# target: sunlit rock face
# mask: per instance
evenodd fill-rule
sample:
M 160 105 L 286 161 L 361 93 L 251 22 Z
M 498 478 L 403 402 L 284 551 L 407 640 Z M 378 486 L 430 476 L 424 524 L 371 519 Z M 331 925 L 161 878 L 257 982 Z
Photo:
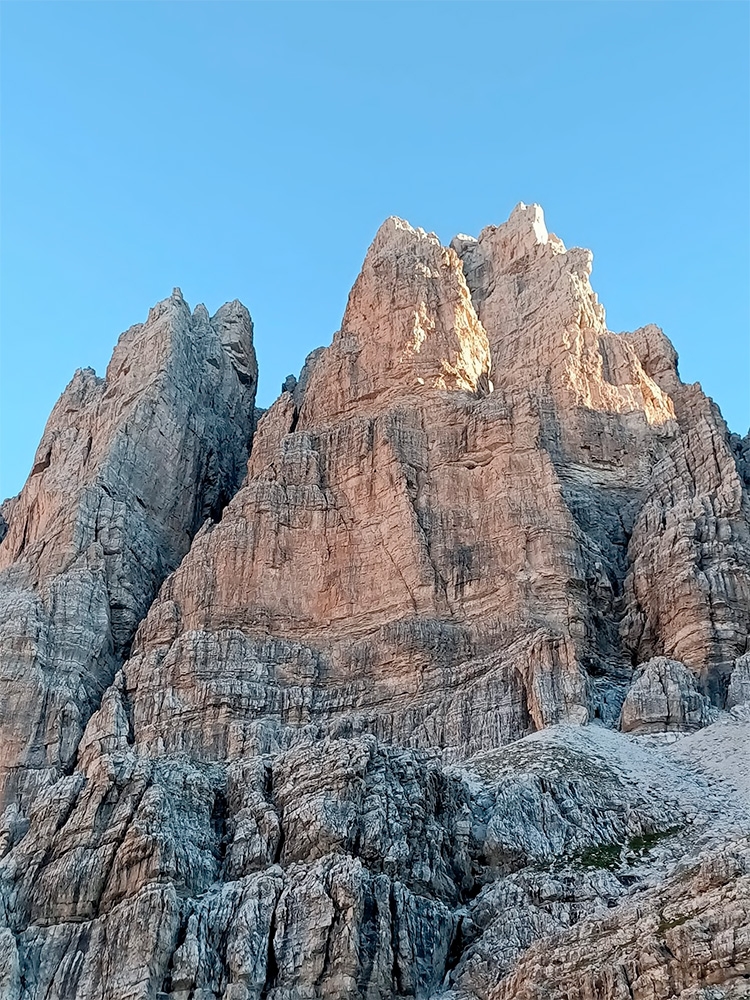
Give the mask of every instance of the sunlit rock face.
M 590 284 L 592 255 L 548 234 L 540 207 L 520 204 L 507 222 L 443 246 L 436 236 L 391 217 L 375 235 L 331 346 L 314 352 L 255 427 L 255 365 L 250 317 L 239 303 L 191 313 L 178 292 L 122 337 L 104 380 L 79 372 L 52 413 L 27 486 L 2 508 L 0 619 L 0 772 L 6 795 L 0 842 L 0 997 L 205 1000 L 596 997 L 701 998 L 704 985 L 733 991 L 748 969 L 748 632 L 750 624 L 750 445 L 729 434 L 713 402 L 678 379 L 676 352 L 657 327 L 612 334 Z M 719 942 L 707 958 L 706 935 Z
M 490 365 L 488 337 L 478 319 L 464 278 L 461 260 L 435 236 L 394 217 L 384 222 L 373 241 L 349 298 L 341 329 L 334 336 L 333 344 L 321 356 L 304 398 L 305 423 L 312 427 L 337 420 L 346 415 L 372 413 L 395 407 L 414 395 L 423 402 L 435 389 L 476 393 L 483 378 L 486 386 Z
M 461 754 L 496 745 L 556 721 L 617 721 L 633 665 L 661 653 L 679 658 L 720 706 L 729 669 L 745 648 L 748 624 L 750 547 L 740 485 L 725 428 L 707 401 L 696 427 L 689 409 L 680 425 L 671 394 L 696 394 L 679 383 L 674 352 L 655 327 L 630 336 L 609 333 L 588 279 L 592 256 L 547 235 L 539 207 L 519 206 L 505 226 L 484 230 L 477 241 L 457 237 L 454 249 L 394 218 L 381 227 L 351 294 L 341 329 L 293 394 L 285 391 L 260 425 L 246 481 L 217 525 L 201 536 L 142 624 L 125 676 L 138 740 L 224 759 L 263 745 L 269 733 L 320 725 L 325 732 L 367 731 L 408 746 L 436 746 Z M 672 568 L 664 581 L 656 560 L 662 540 L 653 515 L 682 522 L 710 501 L 714 516 L 690 548 L 662 553 Z M 716 440 L 714 477 L 696 450 L 705 434 Z M 163 691 L 171 691 L 172 725 L 154 708 Z M 700 578 L 710 560 L 711 578 Z

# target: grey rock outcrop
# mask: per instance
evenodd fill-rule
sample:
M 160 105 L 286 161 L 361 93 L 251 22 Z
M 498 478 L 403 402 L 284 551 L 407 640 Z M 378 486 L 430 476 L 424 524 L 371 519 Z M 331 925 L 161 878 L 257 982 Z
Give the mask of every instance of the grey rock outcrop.
M 16 791 L 71 768 L 83 729 L 128 651 L 134 634 L 164 578 L 187 553 L 194 534 L 208 518 L 217 517 L 243 478 L 251 435 L 257 372 L 249 313 L 238 301 L 224 306 L 211 319 L 202 305 L 192 314 L 177 289 L 171 297 L 151 309 L 147 322 L 133 327 L 120 337 L 104 380 L 88 369 L 77 372 L 52 412 L 23 492 L 6 507 L 7 532 L 0 546 L 0 745 L 0 803 L 12 800 Z
M 535 941 L 515 965 L 511 973 L 484 995 L 492 1000 L 561 1000 L 573 997 L 589 1000 L 617 1000 L 624 996 L 649 998 L 666 997 L 688 1000 L 746 997 L 750 952 L 747 929 L 750 922 L 750 852 L 747 839 L 737 839 L 722 852 L 708 853 L 695 864 L 682 867 L 658 889 L 653 889 L 632 901 L 626 901 L 608 914 L 585 918 L 569 928 L 559 927 L 551 938 Z
M 746 653 L 736 660 L 731 674 L 726 703 L 728 708 L 743 704 L 750 703 L 750 653 Z
M 633 682 L 626 696 L 621 713 L 620 725 L 623 731 L 637 733 L 684 731 L 700 728 L 717 719 L 718 712 L 707 697 L 699 691 L 693 674 L 682 663 L 662 657 L 656 657 L 639 667 L 634 675 Z

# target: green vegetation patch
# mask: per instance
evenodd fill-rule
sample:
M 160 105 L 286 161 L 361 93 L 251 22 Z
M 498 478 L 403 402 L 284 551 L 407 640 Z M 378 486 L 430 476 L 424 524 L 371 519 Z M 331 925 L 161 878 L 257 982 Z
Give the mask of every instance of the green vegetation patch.
M 658 843 L 680 832 L 681 827 L 675 826 L 662 831 L 634 836 L 624 845 L 620 843 L 590 846 L 575 854 L 571 858 L 572 863 L 584 868 L 606 869 L 612 871 L 620 868 L 623 863 L 631 867 L 647 856 Z

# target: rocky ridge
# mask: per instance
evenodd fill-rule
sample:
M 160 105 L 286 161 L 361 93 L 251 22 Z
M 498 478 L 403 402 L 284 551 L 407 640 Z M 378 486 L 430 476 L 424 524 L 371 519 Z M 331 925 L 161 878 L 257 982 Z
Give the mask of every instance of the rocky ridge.
M 192 314 L 177 288 L 171 298 L 153 307 L 146 322 L 133 327 L 121 336 L 103 380 L 90 369 L 77 372 L 52 412 L 22 494 L 2 506 L 7 531 L 0 547 L 0 644 L 0 722 L 3 752 L 0 758 L 0 802 L 12 800 L 17 782 L 33 788 L 72 766 L 83 729 L 130 648 L 134 634 L 162 582 L 185 555 L 198 528 L 219 514 L 242 480 L 252 431 L 257 372 L 249 313 L 238 301 L 224 306 L 211 319 L 202 305 Z
M 750 978 L 748 729 L 750 596 L 750 502 L 745 441 L 730 436 L 714 403 L 679 380 L 675 351 L 657 327 L 612 334 L 590 284 L 591 255 L 548 234 L 540 207 L 519 205 L 506 223 L 443 247 L 435 236 L 390 218 L 375 236 L 331 347 L 315 351 L 255 427 L 255 364 L 250 316 L 239 303 L 191 313 L 178 291 L 120 339 L 105 379 L 79 372 L 54 409 L 23 493 L 4 505 L 0 551 L 0 775 L 5 810 L 0 825 L 0 994 L 12 999 L 302 1000 L 321 998 L 704 998 L 743 996 Z

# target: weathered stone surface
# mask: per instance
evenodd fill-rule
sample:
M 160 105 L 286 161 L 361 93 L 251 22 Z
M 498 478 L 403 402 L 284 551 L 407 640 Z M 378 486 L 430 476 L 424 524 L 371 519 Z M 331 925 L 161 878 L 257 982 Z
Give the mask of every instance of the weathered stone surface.
M 617 1000 L 625 996 L 646 1000 L 661 998 L 732 997 L 746 996 L 747 978 L 750 973 L 750 851 L 747 839 L 729 845 L 724 851 L 708 855 L 699 864 L 683 867 L 659 889 L 618 907 L 606 916 L 591 917 L 532 945 L 507 978 L 485 995 L 491 1000 L 569 1000 Z
M 224 306 L 211 319 L 202 305 L 192 314 L 178 291 L 151 310 L 147 322 L 133 327 L 121 336 L 104 380 L 89 369 L 77 372 L 52 412 L 23 492 L 3 509 L 9 527 L 0 547 L 0 747 L 0 796 L 12 797 L 15 779 L 71 766 L 83 728 L 130 646 L 133 635 L 163 579 L 187 552 L 194 533 L 207 518 L 217 516 L 242 479 L 253 425 L 253 405 L 257 375 L 249 314 L 238 301 Z
M 394 217 L 383 223 L 368 252 L 360 274 L 350 294 L 342 324 L 330 347 L 318 358 L 300 411 L 304 426 L 317 427 L 354 411 L 360 415 L 403 403 L 411 395 L 430 398 L 436 389 L 483 395 L 489 392 L 490 351 L 487 336 L 477 317 L 464 277 L 461 261 L 451 249 L 442 246 L 437 237 Z
M 674 351 L 656 327 L 618 336 L 609 332 L 589 282 L 590 256 L 546 235 L 539 208 L 520 206 L 506 224 L 453 242 L 464 261 L 429 235 L 395 219 L 383 224 L 357 280 L 339 333 L 262 419 L 245 484 L 228 507 L 220 525 L 201 535 L 142 626 L 125 676 L 138 741 L 223 758 L 266 743 L 270 720 L 282 727 L 316 726 L 333 735 L 351 725 L 398 742 L 472 752 L 558 721 L 618 720 L 633 658 L 673 650 L 676 635 L 703 694 L 723 705 L 728 668 L 748 636 L 747 515 L 728 439 L 706 400 L 678 381 Z M 713 541 L 675 550 L 651 518 L 662 481 L 677 496 L 702 493 L 718 506 L 726 493 L 734 506 L 706 523 Z M 727 458 L 725 480 L 697 463 L 693 437 L 707 434 L 713 455 Z M 659 613 L 664 588 L 655 559 L 662 545 L 666 562 L 683 561 L 669 574 L 670 607 Z
M 216 526 L 196 539 L 188 559 L 168 582 L 141 630 L 126 676 L 138 739 L 222 757 L 240 752 L 257 737 L 258 719 L 274 719 L 283 725 L 320 724 L 333 733 L 342 722 L 418 745 L 493 746 L 537 726 L 568 718 L 584 721 L 589 711 L 586 676 L 568 629 L 575 602 L 567 580 L 578 556 L 576 530 L 549 460 L 527 437 L 538 433 L 538 419 L 521 400 L 517 430 L 509 413 L 479 386 L 489 364 L 486 336 L 475 316 L 457 256 L 420 231 L 390 220 L 379 233 L 350 299 L 340 334 L 317 360 L 302 398 L 286 391 L 260 422 L 246 482 Z M 154 705 L 169 691 L 174 724 L 166 727 L 162 708 L 154 731 Z M 205 658 L 223 665 L 218 672 L 199 668 Z M 481 731 L 475 726 L 479 703 L 487 708 Z M 387 326 L 391 307 L 398 321 Z
M 80 374 L 53 414 L 25 493 L 2 506 L 3 695 L 0 738 L 14 780 L 0 824 L 0 991 L 14 1000 L 375 1000 L 551 997 L 710 1000 L 703 988 L 734 990 L 748 970 L 747 839 L 750 828 L 750 773 L 746 700 L 750 565 L 747 442 L 732 436 L 698 386 L 681 385 L 671 344 L 656 327 L 612 334 L 589 282 L 591 255 L 548 234 L 539 207 L 519 205 L 507 223 L 443 247 L 435 236 L 390 218 L 376 235 L 330 348 L 316 350 L 259 421 L 246 467 L 256 378 L 247 313 L 235 303 L 211 318 L 174 297 L 121 341 L 105 382 Z
M 634 745 L 628 737 L 599 728 L 555 727 L 447 769 L 434 754 L 380 744 L 373 736 L 300 744 L 287 751 L 223 764 L 149 759 L 128 743 L 119 713 L 105 705 L 89 722 L 81 770 L 40 795 L 29 824 L 0 862 L 0 889 L 9 931 L 1 940 L 24 975 L 29 995 L 137 997 L 198 995 L 287 998 L 433 996 L 448 988 L 483 997 L 502 980 L 531 944 L 603 911 L 630 921 L 632 888 L 659 881 L 691 850 L 717 841 L 716 822 L 729 831 L 742 825 L 742 814 L 710 772 L 695 767 L 699 746 L 682 756 Z M 747 723 L 735 722 L 732 737 L 738 748 L 747 737 Z M 714 759 L 711 726 L 698 734 Z M 127 943 L 120 926 L 131 928 Z
M 655 657 L 639 667 L 634 675 L 633 682 L 626 696 L 621 713 L 620 725 L 624 732 L 643 733 L 675 730 L 680 731 L 700 728 L 715 720 L 718 714 L 707 697 L 699 692 L 694 677 L 682 663 L 662 657 Z
M 727 709 L 741 704 L 750 703 L 750 652 L 736 659 L 731 675 L 727 696 Z
M 734 660 L 746 651 L 750 621 L 750 495 L 737 466 L 727 431 L 715 405 L 696 386 L 681 386 L 673 395 L 683 433 L 672 442 L 655 470 L 629 544 L 630 564 L 625 583 L 628 611 L 622 626 L 625 643 L 637 662 L 662 654 L 691 666 L 715 704 L 722 704 Z
M 630 424 L 644 432 L 642 424 L 668 425 L 675 417 L 672 401 L 647 372 L 638 355 L 638 336 L 620 337 L 607 331 L 604 311 L 589 283 L 593 258 L 590 251 L 577 248 L 567 250 L 561 240 L 547 232 L 541 207 L 519 204 L 504 225 L 484 228 L 478 239 L 458 236 L 452 244 L 461 256 L 472 301 L 489 336 L 494 386 L 501 391 L 516 388 L 541 392 L 567 408 L 565 426 L 559 427 L 565 443 L 575 451 L 592 450 L 592 440 L 575 441 L 575 435 L 588 423 L 592 431 L 602 418 L 589 419 L 592 414 L 631 414 Z M 599 449 L 617 448 L 624 433 L 621 428 L 613 440 L 597 442 Z M 621 421 L 608 418 L 610 427 L 619 429 Z

